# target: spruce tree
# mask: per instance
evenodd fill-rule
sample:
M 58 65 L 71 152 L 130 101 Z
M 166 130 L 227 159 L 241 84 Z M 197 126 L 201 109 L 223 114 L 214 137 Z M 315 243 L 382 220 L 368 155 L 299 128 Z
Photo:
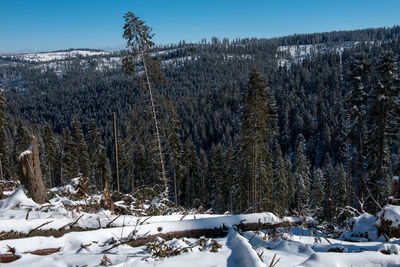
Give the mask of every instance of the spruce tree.
M 323 204 L 324 198 L 324 178 L 322 170 L 320 168 L 316 168 L 313 173 L 311 191 L 310 204 L 312 208 L 321 208 Z
M 305 146 L 306 146 L 304 138 L 302 134 L 299 134 L 296 140 L 296 147 L 294 167 L 294 174 L 296 185 L 296 191 L 295 195 L 296 201 L 296 206 L 298 210 L 301 210 L 307 205 L 310 191 L 311 175 L 309 165 L 307 160 L 305 156 Z
M 110 184 L 112 180 L 111 173 L 111 168 L 107 155 L 106 148 L 103 146 L 101 146 L 100 149 L 97 162 L 96 172 L 96 176 L 97 178 L 100 182 L 101 189 L 104 189 L 105 183 L 106 181 L 109 185 Z
M 286 167 L 282 155 L 281 149 L 279 144 L 275 143 L 274 164 L 274 173 L 273 196 L 272 200 L 275 212 L 282 213 L 288 210 L 288 199 L 289 201 L 288 192 L 288 178 L 285 168 Z
M 272 180 L 272 162 L 269 148 L 272 138 L 276 132 L 276 111 L 275 102 L 266 81 L 255 68 L 251 73 L 247 89 L 247 93 L 243 101 L 242 124 L 240 134 L 240 143 L 242 147 L 243 157 L 245 162 L 248 167 L 249 172 L 247 176 L 249 178 L 245 185 L 248 196 L 247 195 L 248 206 L 253 205 L 254 207 L 253 211 L 257 211 L 256 204 L 264 196 L 270 200 L 273 181 Z
M 350 89 L 347 99 L 348 113 L 350 115 L 349 128 L 346 139 L 347 138 L 352 141 L 355 145 L 357 153 L 356 155 L 355 173 L 357 188 L 357 197 L 362 201 L 366 196 L 366 181 L 364 165 L 365 159 L 366 125 L 367 106 L 368 100 L 371 70 L 371 63 L 366 53 L 357 53 L 351 64 L 347 79 Z
M 295 178 L 292 172 L 292 168 L 293 169 L 291 160 L 289 154 L 286 154 L 284 158 L 284 167 L 285 175 L 287 178 L 288 192 L 287 190 L 288 205 L 289 209 L 292 208 L 294 208 L 295 204 L 295 194 L 296 188 L 295 190 L 296 185 Z
M 103 144 L 99 131 L 97 129 L 96 124 L 94 120 L 91 120 L 90 125 L 90 127 L 88 133 L 88 148 L 89 170 L 89 179 L 91 184 L 95 189 L 99 190 L 103 189 L 101 187 L 102 182 L 101 182 L 99 177 L 95 176 L 101 172 L 98 170 L 99 166 L 100 154 Z
M 334 202 L 333 204 L 334 198 L 334 181 L 335 171 L 332 165 L 331 160 L 331 159 L 328 153 L 327 153 L 325 157 L 326 158 L 325 163 L 323 168 L 324 184 L 324 216 L 327 221 L 332 221 L 334 214 L 334 206 L 333 208 Z
M 74 117 L 74 118 L 71 125 L 72 129 L 72 139 L 74 144 L 76 156 L 77 158 L 77 167 L 78 167 L 77 171 L 83 175 L 84 177 L 88 177 L 89 171 L 89 158 L 87 150 L 87 148 L 84 135 L 82 129 L 81 130 L 81 125 L 77 117 Z
M 78 166 L 78 159 L 76 153 L 76 148 L 71 135 L 69 128 L 65 128 L 63 132 L 63 139 L 64 137 L 63 143 L 62 160 L 61 169 L 62 167 L 61 174 L 61 183 L 65 183 L 76 177 L 79 173 Z
M 150 98 L 151 113 L 154 121 L 154 125 L 157 147 L 159 155 L 159 161 L 161 169 L 161 173 L 165 191 L 168 195 L 169 188 L 166 174 L 164 158 L 162 146 L 159 122 L 155 106 L 155 102 L 152 82 L 159 81 L 161 76 L 160 65 L 156 62 L 152 61 L 151 57 L 149 56 L 150 50 L 155 44 L 152 40 L 153 36 L 151 27 L 147 26 L 145 22 L 131 12 L 127 12 L 124 16 L 125 23 L 123 36 L 127 41 L 127 46 L 129 50 L 129 55 L 123 58 L 123 67 L 127 73 L 134 75 L 135 74 L 135 67 L 138 58 L 141 61 L 144 72 L 144 76 L 143 78 L 149 92 Z
M 173 187 L 170 193 L 174 193 L 172 198 L 176 204 L 182 205 L 185 204 L 181 202 L 184 197 L 185 192 L 182 192 L 182 189 L 185 188 L 184 182 L 186 177 L 185 168 L 183 161 L 184 160 L 183 155 L 183 147 L 180 139 L 173 128 L 170 131 L 169 136 L 167 140 L 167 143 L 169 151 L 169 163 L 167 167 L 171 176 Z
M 381 57 L 376 68 L 376 80 L 371 96 L 371 108 L 369 114 L 369 118 L 368 125 L 369 131 L 367 167 L 368 175 L 368 204 L 367 209 L 371 212 L 375 212 L 379 210 L 379 206 L 384 205 L 389 194 L 390 190 L 392 176 L 390 152 L 390 147 L 395 134 L 397 134 L 399 127 L 400 110 L 399 97 L 400 92 L 399 81 L 397 74 L 396 64 L 393 53 L 388 53 Z
M 335 172 L 333 184 L 334 191 L 333 194 L 334 199 L 333 202 L 335 207 L 344 207 L 348 205 L 348 193 L 347 191 L 348 187 L 347 183 L 346 174 L 342 163 L 338 163 L 335 167 Z
M 43 154 L 43 160 L 42 162 L 43 166 L 42 170 L 43 168 L 44 179 L 48 186 L 51 187 L 53 186 L 53 180 L 55 173 L 57 157 L 57 152 L 56 141 L 52 130 L 49 124 L 46 124 L 43 131 L 44 131 L 43 138 L 44 145 Z
M 6 103 L 5 99 L 2 94 L 1 89 L 1 84 L 0 87 L 0 179 L 4 179 L 9 177 L 9 170 L 7 152 L 7 146 L 5 130 L 5 116 L 4 112 Z
M 186 182 L 185 203 L 185 207 L 192 207 L 196 204 L 197 207 L 200 203 L 199 197 L 200 185 L 200 180 L 199 173 L 200 161 L 196 152 L 195 147 L 191 139 L 187 139 L 185 143 L 183 153 L 183 157 L 185 165 Z

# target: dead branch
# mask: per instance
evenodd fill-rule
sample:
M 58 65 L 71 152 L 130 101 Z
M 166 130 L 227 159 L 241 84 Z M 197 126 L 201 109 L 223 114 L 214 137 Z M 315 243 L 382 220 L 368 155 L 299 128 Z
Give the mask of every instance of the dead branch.
M 68 227 L 75 225 L 84 215 L 82 214 L 81 216 L 77 218 L 74 222 L 70 223 L 67 224 L 58 229 L 59 230 L 63 230 L 67 228 Z
M 119 214 L 119 215 L 109 222 L 106 227 L 107 227 L 107 228 L 112 226 L 110 225 L 122 215 L 120 214 Z
M 42 224 L 32 229 L 28 232 L 28 235 L 32 232 L 39 229 L 40 228 L 54 221 L 52 220 L 53 221 L 49 221 Z
M 61 247 L 57 247 L 59 248 L 53 248 L 41 249 L 33 250 L 35 251 L 26 252 L 24 253 L 28 253 L 40 256 L 45 256 L 53 254 L 59 252 L 61 249 Z

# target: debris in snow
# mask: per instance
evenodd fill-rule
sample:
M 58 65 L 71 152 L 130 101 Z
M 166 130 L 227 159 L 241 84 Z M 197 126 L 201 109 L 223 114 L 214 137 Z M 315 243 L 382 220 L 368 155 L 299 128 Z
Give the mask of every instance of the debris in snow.
M 21 258 L 21 256 L 13 254 L 0 254 L 0 263 L 8 263 L 12 262 Z
M 45 256 L 50 255 L 55 253 L 60 252 L 61 248 L 62 247 L 57 247 L 59 248 L 52 248 L 42 249 L 38 249 L 33 251 L 27 252 L 25 253 L 28 253 L 41 256 Z
M 391 205 L 387 205 L 377 214 L 376 227 L 377 225 L 379 235 L 383 234 L 388 236 L 389 237 L 400 237 L 400 206 Z
M 349 231 L 345 231 L 341 236 L 342 239 L 354 241 L 360 241 L 364 242 L 368 240 L 377 240 L 378 238 L 378 230 L 375 225 L 376 218 L 372 215 L 368 213 L 364 213 L 360 215 L 361 216 L 351 218 L 350 220 L 350 224 L 351 230 Z

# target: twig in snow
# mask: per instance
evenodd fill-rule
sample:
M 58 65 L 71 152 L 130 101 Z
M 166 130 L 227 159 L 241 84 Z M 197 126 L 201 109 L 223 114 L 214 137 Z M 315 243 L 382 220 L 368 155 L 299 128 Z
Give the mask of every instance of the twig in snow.
M 46 222 L 32 229 L 28 232 L 28 235 L 32 232 L 50 223 L 54 221 L 52 220 L 47 222 Z
M 83 213 L 81 216 L 77 218 L 74 222 L 70 223 L 69 223 L 65 225 L 60 228 L 59 229 L 59 230 L 63 230 L 67 228 L 65 227 L 69 227 L 75 225 L 84 215 Z
M 269 267 L 273 267 L 277 265 L 277 264 L 280 260 L 282 258 L 278 258 L 276 261 L 277 254 L 275 253 L 269 266 Z
M 113 222 L 118 219 L 121 215 L 119 215 L 117 216 L 107 224 L 107 227 L 110 227 Z

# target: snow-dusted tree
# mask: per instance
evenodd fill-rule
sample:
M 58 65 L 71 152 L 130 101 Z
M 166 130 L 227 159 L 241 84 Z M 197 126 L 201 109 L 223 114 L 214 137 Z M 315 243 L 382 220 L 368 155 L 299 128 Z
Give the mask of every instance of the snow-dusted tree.
M 333 203 L 335 207 L 344 207 L 348 205 L 347 200 L 348 200 L 347 195 L 347 183 L 346 174 L 342 163 L 338 163 L 335 167 L 335 172 L 333 184 L 333 189 L 334 187 L 333 194 Z
M 392 53 L 388 53 L 381 58 L 376 68 L 376 76 L 377 80 L 371 94 L 371 106 L 368 125 L 369 131 L 368 138 L 368 156 L 367 160 L 368 164 L 367 169 L 368 173 L 368 210 L 373 213 L 379 209 L 379 204 L 383 205 L 389 195 L 392 176 L 390 153 L 390 146 L 395 134 L 399 132 L 400 109 L 399 98 L 400 92 L 399 79 L 397 76 L 396 62 Z
M 322 207 L 324 199 L 324 178 L 322 170 L 320 168 L 316 168 L 313 173 L 311 189 L 310 200 L 310 204 L 312 208 L 317 208 Z
M 46 124 L 43 130 L 44 130 L 43 139 L 44 144 L 43 155 L 42 165 L 43 165 L 43 174 L 44 182 L 50 187 L 54 186 L 53 185 L 53 177 L 55 173 L 56 164 L 57 158 L 57 150 L 55 138 L 52 130 L 49 124 Z
M 109 184 L 111 181 L 111 168 L 110 163 L 107 156 L 106 148 L 103 146 L 101 146 L 100 149 L 97 161 L 96 160 L 97 165 L 96 170 L 96 175 L 97 179 L 99 179 L 102 190 L 103 189 L 105 185 L 105 183 Z
M 177 205 L 178 204 L 183 205 L 182 201 L 184 197 L 184 191 L 181 190 L 185 188 L 184 182 L 186 177 L 185 174 L 185 167 L 183 161 L 183 146 L 179 137 L 176 133 L 174 129 L 171 127 L 167 141 L 169 156 L 168 161 L 169 163 L 167 167 L 171 176 L 173 188 L 172 192 L 174 196 L 170 199 L 173 199 Z
M 130 54 L 123 59 L 123 66 L 126 71 L 131 74 L 135 74 L 134 67 L 139 58 L 142 63 L 145 83 L 147 86 L 150 96 L 150 100 L 151 110 L 154 122 L 157 145 L 160 159 L 161 171 L 162 177 L 164 184 L 166 196 L 168 196 L 169 187 L 166 173 L 163 153 L 159 128 L 159 123 L 155 106 L 155 102 L 152 85 L 150 79 L 151 73 L 149 73 L 149 65 L 153 65 L 149 56 L 149 50 L 154 46 L 154 42 L 152 40 L 154 34 L 151 33 L 152 29 L 130 11 L 124 15 L 125 22 L 123 38 L 127 39 L 127 46 L 129 49 Z
M 101 150 L 103 146 L 103 143 L 99 132 L 97 128 L 94 120 L 92 120 L 91 119 L 90 126 L 87 137 L 88 141 L 88 145 L 89 167 L 89 177 L 91 185 L 97 189 L 98 190 L 102 190 L 103 188 L 101 186 L 102 183 L 99 177 L 95 176 L 99 173 L 99 163 Z
M 347 99 L 348 112 L 350 116 L 348 137 L 355 145 L 357 153 L 356 156 L 354 170 L 357 186 L 357 197 L 361 200 L 366 197 L 366 181 L 364 165 L 365 157 L 366 127 L 367 101 L 369 92 L 368 87 L 370 83 L 371 65 L 367 54 L 363 53 L 357 53 L 350 66 L 350 70 L 347 77 L 350 89 Z
M 296 141 L 295 159 L 294 166 L 294 174 L 296 185 L 295 193 L 296 197 L 296 208 L 300 210 L 307 204 L 309 196 L 310 190 L 310 184 L 311 182 L 309 165 L 307 160 L 305 156 L 305 140 L 302 134 L 299 134 Z
M 273 197 L 272 201 L 275 208 L 275 212 L 282 213 L 288 209 L 288 179 L 287 172 L 284 160 L 282 156 L 280 145 L 276 142 L 274 145 L 275 149 L 273 168 L 274 166 L 273 193 Z
M 247 176 L 248 178 L 246 185 L 248 205 L 252 204 L 256 211 L 256 203 L 260 201 L 262 197 L 271 198 L 272 186 L 272 163 L 269 146 L 273 136 L 276 134 L 276 104 L 266 81 L 255 68 L 251 73 L 247 89 L 247 93 L 243 102 L 242 125 L 240 135 L 240 141 L 243 159 L 248 168 L 249 172 Z
M 329 220 L 328 221 L 332 220 L 333 216 L 333 200 L 334 192 L 333 194 L 334 188 L 333 190 L 335 172 L 331 162 L 331 159 L 328 153 L 327 153 L 325 157 L 325 163 L 323 168 L 324 180 L 324 213 L 325 219 Z
M 87 177 L 89 173 L 89 159 L 85 138 L 83 132 L 81 128 L 81 124 L 77 117 L 74 117 L 71 125 L 72 127 L 72 131 L 71 133 L 75 151 L 75 156 L 77 159 L 77 172 L 82 174 L 85 177 Z
M 16 178 L 21 176 L 21 171 L 18 165 L 18 160 L 20 153 L 28 149 L 31 143 L 31 138 L 27 130 L 23 124 L 22 120 L 18 120 L 17 125 L 16 133 L 14 141 L 14 158 L 12 161 L 13 171 L 10 173 L 14 173 L 15 177 Z
M 289 154 L 286 154 L 284 158 L 284 167 L 285 175 L 287 178 L 288 192 L 287 190 L 288 207 L 290 208 L 294 206 L 295 200 L 295 187 L 296 185 L 295 178 L 292 172 L 292 163 Z
M 7 152 L 6 148 L 7 142 L 6 144 L 5 125 L 5 119 L 4 112 L 6 104 L 5 98 L 3 96 L 1 90 L 1 84 L 0 87 L 0 179 L 3 179 L 9 175 L 9 170 Z
M 75 145 L 72 138 L 69 128 L 65 128 L 63 132 L 64 139 L 63 141 L 63 145 L 61 165 L 61 183 L 64 183 L 77 176 L 79 172 L 78 169 L 78 165 L 76 152 Z
M 344 164 L 343 166 L 345 170 L 346 174 L 347 193 L 346 197 L 347 199 L 347 203 L 350 204 L 353 202 L 353 191 L 354 189 L 352 175 L 353 169 L 354 167 L 352 163 L 352 155 L 353 155 L 352 151 L 352 147 L 350 137 L 350 116 L 348 113 L 345 117 L 343 124 L 342 135 L 342 145 L 340 149 L 340 154 L 341 160 Z
M 199 174 L 200 162 L 192 140 L 188 138 L 184 144 L 183 155 L 185 171 L 187 177 L 186 180 L 185 203 L 185 206 L 188 207 L 199 206 L 201 198 L 199 194 L 201 185 L 201 182 Z

